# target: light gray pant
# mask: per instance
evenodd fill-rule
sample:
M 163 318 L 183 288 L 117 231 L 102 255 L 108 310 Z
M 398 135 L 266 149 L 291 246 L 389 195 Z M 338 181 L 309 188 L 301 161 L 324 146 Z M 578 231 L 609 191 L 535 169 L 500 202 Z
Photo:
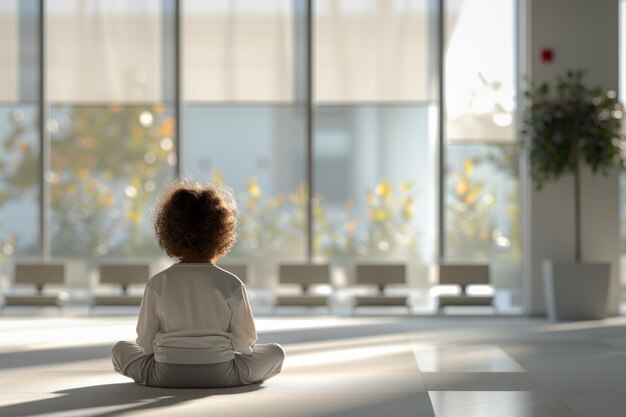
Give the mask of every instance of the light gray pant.
M 139 384 L 158 387 L 185 388 L 215 388 L 245 385 L 266 380 L 280 373 L 285 354 L 283 348 L 277 344 L 256 344 L 251 355 L 235 354 L 234 360 L 212 364 L 178 364 L 160 363 L 154 360 L 154 355 L 145 355 L 141 349 L 136 343 L 129 341 L 122 341 L 113 346 L 112 353 L 112 362 L 116 372 L 131 378 Z

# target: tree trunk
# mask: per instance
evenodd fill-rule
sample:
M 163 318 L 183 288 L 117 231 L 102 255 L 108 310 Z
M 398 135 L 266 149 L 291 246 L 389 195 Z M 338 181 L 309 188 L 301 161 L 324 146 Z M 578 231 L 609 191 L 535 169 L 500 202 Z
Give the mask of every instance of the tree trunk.
M 577 158 L 575 165 L 574 174 L 574 196 L 575 232 L 575 258 L 576 262 L 581 262 L 581 226 L 580 222 L 581 212 L 581 192 L 580 188 L 581 184 L 581 176 L 579 162 Z

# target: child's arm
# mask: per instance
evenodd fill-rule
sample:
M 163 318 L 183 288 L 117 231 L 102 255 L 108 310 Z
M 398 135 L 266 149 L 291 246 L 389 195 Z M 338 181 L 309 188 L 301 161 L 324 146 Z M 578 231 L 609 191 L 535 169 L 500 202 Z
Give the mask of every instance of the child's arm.
M 146 285 L 141 305 L 137 325 L 137 336 L 136 343 L 141 347 L 144 354 L 149 355 L 153 353 L 153 342 L 156 335 L 160 328 L 160 324 L 156 315 L 156 306 L 159 298 L 155 290 Z
M 229 299 L 228 303 L 231 309 L 230 331 L 232 335 L 232 346 L 235 351 L 245 354 L 251 354 L 257 338 L 256 330 L 252 313 L 245 286 L 242 284 Z

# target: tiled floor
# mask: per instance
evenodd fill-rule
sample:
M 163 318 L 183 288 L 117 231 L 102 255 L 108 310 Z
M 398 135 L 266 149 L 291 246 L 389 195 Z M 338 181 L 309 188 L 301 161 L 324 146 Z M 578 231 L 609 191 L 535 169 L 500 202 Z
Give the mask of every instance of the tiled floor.
M 554 323 L 523 318 L 485 317 L 317 317 L 261 318 L 257 320 L 261 342 L 275 341 L 284 345 L 288 356 L 281 375 L 260 385 L 218 390 L 178 390 L 141 387 L 113 373 L 109 358 L 110 347 L 116 340 L 133 338 L 135 319 L 130 316 L 32 317 L 7 315 L 0 318 L 0 416 L 172 416 L 225 416 L 318 417 L 331 416 L 520 417 L 524 416 L 551 417 L 626 417 L 626 318 L 616 318 L 600 322 Z

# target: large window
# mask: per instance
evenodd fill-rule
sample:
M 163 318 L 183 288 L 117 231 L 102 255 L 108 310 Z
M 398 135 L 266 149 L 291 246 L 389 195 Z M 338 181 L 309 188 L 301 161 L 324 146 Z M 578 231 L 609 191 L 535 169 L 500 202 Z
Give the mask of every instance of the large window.
M 626 169 L 622 166 L 619 179 L 619 200 L 620 222 L 619 233 L 620 231 L 620 250 L 621 254 L 620 259 L 620 299 L 622 312 L 626 311 Z M 626 4 L 625 0 L 619 0 L 619 81 L 619 100 L 622 104 L 626 103 L 626 8 Z
M 494 2 L 487 0 L 447 0 L 446 4 L 445 59 L 446 148 L 444 200 L 444 254 L 447 261 L 490 263 L 491 276 L 496 288 L 496 303 L 503 309 L 521 305 L 521 237 L 520 194 L 515 114 L 516 94 L 516 1 L 512 0 Z
M 425 295 L 432 282 L 430 268 L 439 261 L 438 241 L 443 241 L 444 260 L 491 263 L 500 302 L 519 303 L 519 190 L 515 141 L 516 47 L 515 0 L 492 2 L 488 0 L 259 0 L 45 0 L 42 14 L 37 0 L 0 0 L 0 144 L 0 246 L 4 257 L 49 255 L 93 265 L 101 257 L 159 257 L 150 226 L 151 208 L 161 187 L 178 173 L 230 185 L 239 205 L 241 225 L 237 244 L 225 261 L 249 264 L 252 286 L 274 286 L 278 262 L 328 262 L 348 280 L 355 262 L 402 262 L 409 266 L 409 284 Z M 42 95 L 46 110 L 43 126 L 37 117 Z M 40 16 L 45 24 L 44 44 L 39 46 Z M 45 74 L 45 91 L 38 90 L 39 73 Z M 445 25 L 442 40 L 438 21 L 443 12 Z M 439 162 L 440 143 L 444 143 L 443 167 Z M 47 237 L 49 245 L 41 245 L 40 236 Z M 44 207 L 39 196 L 50 196 Z M 440 98 L 440 80 L 446 94 Z M 40 159 L 40 142 L 46 145 Z
M 453 143 L 447 146 L 445 202 L 445 250 L 446 260 L 452 262 L 489 263 L 491 278 L 496 290 L 496 302 L 502 311 L 519 308 L 522 302 L 521 285 L 521 193 L 519 179 L 519 154 L 517 146 L 513 144 L 475 144 Z
M 1 280 L 7 272 L 7 261 L 17 256 L 33 256 L 38 254 L 39 240 L 39 137 L 36 127 L 38 120 L 38 75 L 37 71 L 38 59 L 38 2 L 34 1 L 2 0 L 0 4 L 0 288 L 8 283 Z
M 314 176 L 314 226 L 313 247 L 315 257 L 342 266 L 349 280 L 354 262 L 401 262 L 407 264 L 410 284 L 425 293 L 429 282 L 428 267 L 435 260 L 436 212 L 436 140 L 437 136 L 436 75 L 436 4 L 425 0 L 396 1 L 386 0 L 367 1 L 341 0 L 316 1 L 315 14 L 315 59 L 314 75 L 315 95 Z
M 304 86 L 304 61 L 305 41 L 303 34 L 305 2 L 288 0 L 254 0 L 223 2 L 208 2 L 201 0 L 187 0 L 183 2 L 184 136 L 182 169 L 196 178 L 224 182 L 231 187 L 239 205 L 240 223 L 238 242 L 228 257 L 227 262 L 244 262 L 249 264 L 252 285 L 271 286 L 276 280 L 277 262 L 305 262 L 308 193 L 306 175 L 306 154 Z
M 173 167 L 176 163 L 174 121 L 172 107 L 173 63 L 167 60 L 172 56 L 171 25 L 163 22 L 173 19 L 171 1 L 142 0 L 130 2 L 122 0 L 95 1 L 73 0 L 48 1 L 46 10 L 48 53 L 47 65 L 49 110 L 48 131 L 51 145 L 49 182 L 51 189 L 51 251 L 53 256 L 68 256 L 85 258 L 107 256 L 147 256 L 159 253 L 149 226 L 150 212 L 156 193 L 165 180 L 173 177 Z

